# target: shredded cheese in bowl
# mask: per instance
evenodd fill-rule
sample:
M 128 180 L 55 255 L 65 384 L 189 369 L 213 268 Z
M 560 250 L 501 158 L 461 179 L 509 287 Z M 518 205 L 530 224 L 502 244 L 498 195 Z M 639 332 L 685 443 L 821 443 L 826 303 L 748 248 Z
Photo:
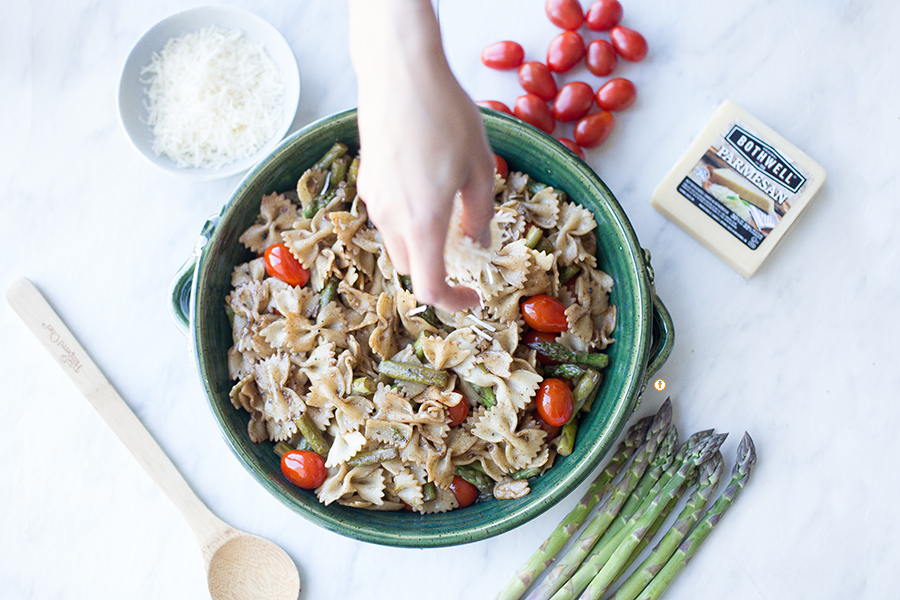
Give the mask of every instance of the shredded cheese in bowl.
M 145 91 L 147 96 L 148 122 L 154 134 L 153 149 L 157 156 L 167 155 L 181 168 L 201 168 L 217 170 L 237 160 L 250 156 L 275 135 L 282 118 L 285 85 L 281 74 L 262 46 L 247 39 L 240 30 L 228 30 L 212 26 L 168 40 L 161 52 L 154 54 L 150 63 L 141 69 L 142 82 L 150 85 Z

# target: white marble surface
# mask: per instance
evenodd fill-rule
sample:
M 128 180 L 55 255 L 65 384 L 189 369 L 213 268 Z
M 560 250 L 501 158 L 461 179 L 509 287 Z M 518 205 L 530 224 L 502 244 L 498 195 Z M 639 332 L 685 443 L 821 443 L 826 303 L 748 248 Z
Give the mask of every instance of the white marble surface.
M 588 160 L 619 198 L 645 247 L 652 251 L 658 290 L 676 323 L 676 348 L 660 374 L 677 403 L 676 420 L 683 432 L 714 426 L 733 435 L 724 448 L 730 459 L 743 430 L 751 431 L 761 455 L 745 494 L 670 592 L 672 599 L 887 598 L 896 596 L 897 457 L 900 255 L 894 233 L 900 218 L 900 104 L 898 72 L 900 3 L 792 0 L 749 2 L 623 0 L 626 23 L 646 35 L 651 49 L 647 60 L 619 68 L 638 85 L 639 99 L 603 147 L 588 153 Z M 166 312 L 168 283 L 190 251 L 204 219 L 218 210 L 240 178 L 193 184 L 157 171 L 131 148 L 116 118 L 115 93 L 120 70 L 131 45 L 158 20 L 195 4 L 185 0 L 128 3 L 109 0 L 4 0 L 0 25 L 0 237 L 3 247 L 0 286 L 26 275 L 40 287 L 210 508 L 229 523 L 275 540 L 297 561 L 304 584 L 301 599 L 490 598 L 576 501 L 580 490 L 540 518 L 502 536 L 461 547 L 430 550 L 394 549 L 365 544 L 324 531 L 295 515 L 261 490 L 234 459 L 214 424 L 189 361 L 186 342 Z M 190 529 L 4 303 L 0 308 L 0 353 L 5 421 L 0 441 L 0 594 L 4 598 L 203 598 L 206 591 L 199 555 Z M 649 194 L 722 100 L 736 101 L 811 155 L 829 171 L 828 180 L 803 217 L 754 278 L 745 280 L 648 206 Z M 231 1 L 260 15 L 283 31 L 298 56 L 304 88 L 294 128 L 355 104 L 355 84 L 348 57 L 346 3 L 314 0 L 292 3 Z M 482 46 L 500 39 L 517 39 L 539 60 L 555 30 L 544 18 L 542 0 L 444 0 L 441 20 L 452 66 L 472 98 L 513 101 L 518 92 L 514 74 L 485 70 L 478 58 Z M 653 390 L 640 412 L 651 412 L 664 397 Z

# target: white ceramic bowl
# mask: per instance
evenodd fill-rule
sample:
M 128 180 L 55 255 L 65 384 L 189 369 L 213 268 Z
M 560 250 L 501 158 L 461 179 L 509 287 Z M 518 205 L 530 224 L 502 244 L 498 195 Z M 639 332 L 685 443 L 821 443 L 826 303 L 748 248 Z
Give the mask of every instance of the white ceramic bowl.
M 298 108 L 300 91 L 300 77 L 296 59 L 290 46 L 278 30 L 260 17 L 239 9 L 222 6 L 209 6 L 196 8 L 177 13 L 158 23 L 143 35 L 133 48 L 126 60 L 119 85 L 118 102 L 120 120 L 130 140 L 140 153 L 156 166 L 171 174 L 196 180 L 210 180 L 226 177 L 247 171 L 273 150 L 290 130 Z M 169 39 L 214 25 L 228 30 L 239 29 L 251 41 L 262 45 L 282 74 L 285 86 L 282 122 L 274 135 L 255 154 L 227 165 L 217 170 L 198 168 L 179 168 L 173 160 L 166 156 L 157 156 L 152 148 L 154 136 L 148 122 L 146 83 L 141 83 L 141 69 L 151 63 L 153 53 L 161 51 Z

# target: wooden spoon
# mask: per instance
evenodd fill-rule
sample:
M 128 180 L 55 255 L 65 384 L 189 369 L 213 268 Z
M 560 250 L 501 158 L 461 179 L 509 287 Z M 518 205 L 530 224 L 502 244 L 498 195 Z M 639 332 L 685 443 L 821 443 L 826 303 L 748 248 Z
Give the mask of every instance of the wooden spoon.
M 176 506 L 191 526 L 198 541 L 208 577 L 209 592 L 213 600 L 228 599 L 251 599 L 296 600 L 300 590 L 299 573 L 291 558 L 274 542 L 232 527 L 214 515 L 195 494 L 162 449 L 95 364 L 35 286 L 25 278 L 12 282 L 6 293 L 7 300 L 47 350 L 58 359 L 61 367 L 152 478 Z

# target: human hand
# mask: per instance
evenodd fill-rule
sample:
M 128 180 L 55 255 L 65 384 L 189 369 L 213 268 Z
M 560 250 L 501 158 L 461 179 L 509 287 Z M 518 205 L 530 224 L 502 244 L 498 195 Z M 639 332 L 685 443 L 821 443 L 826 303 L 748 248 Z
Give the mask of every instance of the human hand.
M 446 63 L 434 14 L 428 0 L 351 0 L 351 53 L 357 74 L 359 103 L 358 114 L 361 145 L 361 159 L 357 184 L 361 198 L 365 201 L 370 218 L 382 234 L 389 257 L 399 273 L 410 274 L 417 300 L 452 312 L 473 306 L 478 302 L 477 293 L 467 287 L 449 285 L 445 280 L 444 247 L 455 196 L 458 190 L 462 204 L 462 229 L 468 236 L 486 246 L 491 242 L 488 225 L 493 212 L 493 158 L 479 111 L 459 85 Z

